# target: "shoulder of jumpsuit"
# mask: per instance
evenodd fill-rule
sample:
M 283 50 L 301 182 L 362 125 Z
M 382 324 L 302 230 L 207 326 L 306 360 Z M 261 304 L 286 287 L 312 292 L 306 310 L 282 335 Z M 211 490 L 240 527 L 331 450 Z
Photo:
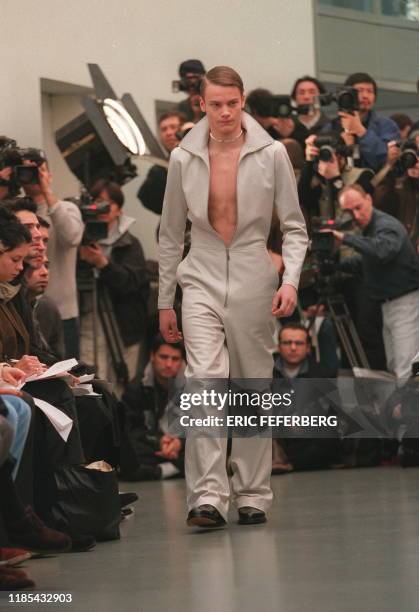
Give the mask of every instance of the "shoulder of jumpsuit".
M 201 157 L 208 163 L 208 149 L 209 127 L 208 118 L 205 116 L 192 128 L 178 146 L 172 153 L 171 157 L 182 159 L 182 151 Z M 254 152 L 268 146 L 272 145 L 276 142 L 268 133 L 265 129 L 261 127 L 257 121 L 252 118 L 249 114 L 243 111 L 242 116 L 242 124 L 246 132 L 246 136 L 243 149 L 245 154 Z

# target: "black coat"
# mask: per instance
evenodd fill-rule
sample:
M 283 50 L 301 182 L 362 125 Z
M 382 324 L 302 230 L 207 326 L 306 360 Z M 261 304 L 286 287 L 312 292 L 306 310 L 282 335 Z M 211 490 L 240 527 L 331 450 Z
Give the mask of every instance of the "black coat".
M 101 269 L 98 283 L 99 301 L 105 291 L 109 294 L 120 333 L 125 346 L 129 346 L 141 341 L 147 325 L 147 303 L 150 287 L 147 269 L 143 251 L 139 241 L 127 230 L 113 245 L 108 265 Z
M 290 414 L 305 415 L 324 415 L 339 411 L 332 400 L 328 409 L 320 403 L 320 398 L 325 395 L 334 397 L 336 386 L 333 380 L 338 375 L 336 371 L 324 368 L 309 357 L 306 362 L 307 367 L 292 380 L 284 378 L 280 370 L 274 365 L 273 378 L 273 392 L 283 392 L 295 387 L 295 400 Z M 314 437 L 310 437 L 310 430 L 303 431 L 303 427 L 296 431 L 287 430 L 287 436 L 279 440 L 295 470 L 323 469 L 341 461 L 341 444 L 337 430 L 317 431 L 312 430 Z M 310 383 L 307 379 L 324 379 L 324 384 L 319 382 Z M 297 379 L 306 379 L 308 384 L 293 382 Z M 279 354 L 274 354 L 275 363 Z
M 138 199 L 143 203 L 144 207 L 158 215 L 161 215 L 167 178 L 167 170 L 159 165 L 154 165 L 149 171 L 145 180 L 142 184 L 137 194 Z

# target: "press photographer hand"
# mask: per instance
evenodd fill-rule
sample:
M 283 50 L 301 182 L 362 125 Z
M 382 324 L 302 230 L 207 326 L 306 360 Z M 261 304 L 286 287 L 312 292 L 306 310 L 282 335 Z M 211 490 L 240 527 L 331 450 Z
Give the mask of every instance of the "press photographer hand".
M 306 148 L 305 149 L 305 156 L 307 161 L 314 161 L 314 160 L 319 154 L 319 148 L 314 145 L 314 143 L 317 137 L 315 134 L 311 134 L 305 141 Z
M 97 243 L 92 243 L 91 245 L 85 246 L 81 246 L 79 250 L 80 256 L 81 259 L 94 266 L 99 269 L 104 268 L 109 262 L 107 258 L 104 255 L 100 247 Z
M 400 156 L 400 147 L 398 146 L 397 145 L 396 141 L 391 141 L 387 143 L 387 162 L 390 166 L 394 166 Z
M 363 137 L 367 130 L 364 125 L 363 125 L 358 111 L 354 111 L 354 114 L 352 114 L 341 111 L 338 114 L 340 118 L 342 127 L 346 133 L 352 134 L 358 137 Z
M 341 172 L 339 166 L 338 158 L 334 152 L 331 161 L 325 161 L 319 160 L 317 170 L 318 174 L 323 177 L 327 180 L 330 180 L 340 176 Z

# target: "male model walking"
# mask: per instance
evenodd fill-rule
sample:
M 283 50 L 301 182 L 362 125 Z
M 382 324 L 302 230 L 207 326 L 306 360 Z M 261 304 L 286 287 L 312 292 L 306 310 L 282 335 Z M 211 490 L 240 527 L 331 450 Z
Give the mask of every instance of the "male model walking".
M 212 69 L 204 77 L 201 88 L 201 109 L 207 114 L 189 133 L 171 155 L 159 236 L 159 293 L 160 329 L 167 343 L 180 340 L 173 304 L 177 280 L 183 290 L 182 324 L 187 356 L 186 379 L 271 378 L 273 366 L 271 350 L 275 316 L 289 316 L 295 308 L 299 278 L 307 244 L 306 228 L 298 201 L 293 170 L 283 145 L 275 141 L 244 111 L 243 83 L 241 77 L 230 67 L 219 66 Z M 185 455 L 185 468 L 189 525 L 216 527 L 226 524 L 231 490 L 226 469 L 227 438 L 187 436 Z M 231 454 L 232 477 L 231 488 L 241 524 L 265 523 L 266 512 L 272 501 L 270 482 L 272 459 L 272 443 L 270 438 L 233 438 Z M 281 287 L 278 291 L 278 273 L 270 258 L 266 246 L 274 205 L 280 218 L 283 235 L 283 258 L 285 269 Z M 181 263 L 186 217 L 192 221 L 191 250 Z

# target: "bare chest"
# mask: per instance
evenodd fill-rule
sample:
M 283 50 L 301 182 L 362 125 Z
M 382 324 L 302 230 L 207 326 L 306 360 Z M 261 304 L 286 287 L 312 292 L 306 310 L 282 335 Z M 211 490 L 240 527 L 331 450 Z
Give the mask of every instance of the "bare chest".
M 210 162 L 210 178 L 208 210 L 209 219 L 213 227 L 219 228 L 220 224 L 228 226 L 235 226 L 237 219 L 237 174 L 240 149 L 223 153 L 210 154 L 209 158 Z

